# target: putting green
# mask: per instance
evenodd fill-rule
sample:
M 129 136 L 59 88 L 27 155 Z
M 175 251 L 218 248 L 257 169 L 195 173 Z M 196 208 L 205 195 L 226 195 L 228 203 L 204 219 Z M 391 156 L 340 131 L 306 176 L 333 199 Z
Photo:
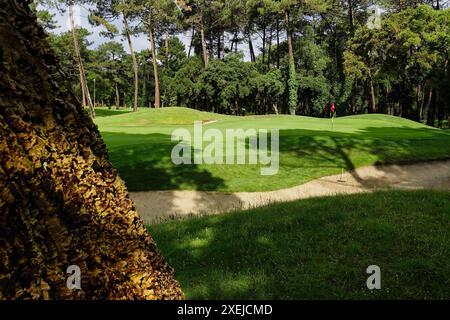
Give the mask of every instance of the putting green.
M 259 116 L 239 117 L 218 115 L 184 108 L 165 108 L 160 110 L 146 109 L 136 113 L 127 113 L 99 118 L 96 121 L 108 147 L 111 160 L 131 191 L 166 190 L 264 191 L 277 190 L 298 185 L 320 177 L 339 173 L 343 170 L 348 170 L 372 164 L 450 158 L 450 132 L 432 128 L 405 119 L 383 115 L 367 115 L 336 118 L 333 127 L 330 119 L 288 116 Z M 206 124 L 205 129 L 214 128 L 223 132 L 227 129 L 280 129 L 280 166 L 278 174 L 271 176 L 261 176 L 261 165 L 174 165 L 171 160 L 171 151 L 178 142 L 171 142 L 171 136 L 174 130 L 184 128 L 193 133 L 194 121 L 200 121 Z

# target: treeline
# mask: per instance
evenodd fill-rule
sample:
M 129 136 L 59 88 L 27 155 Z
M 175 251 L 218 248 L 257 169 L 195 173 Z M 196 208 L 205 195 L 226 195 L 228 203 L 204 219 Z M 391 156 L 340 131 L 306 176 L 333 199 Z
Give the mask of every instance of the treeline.
M 77 3 L 87 5 L 91 12 L 89 19 L 92 24 L 104 27 L 102 34 L 112 40 L 94 49 L 87 39 L 88 31 L 84 29 L 58 35 L 51 34 L 51 41 L 86 106 L 90 99 L 109 106 L 148 107 L 182 106 L 227 114 L 248 114 L 287 113 L 314 116 L 327 116 L 326 106 L 333 102 L 339 115 L 357 114 L 375 112 L 395 115 L 439 125 L 450 118 L 450 76 L 449 72 L 450 32 L 450 10 L 438 0 L 426 1 L 385 1 L 375 3 L 359 0 L 332 1 L 328 0 L 282 1 L 264 0 L 153 0 L 49 1 L 45 4 L 64 9 Z M 149 49 L 141 52 L 134 52 L 132 35 L 144 34 L 148 36 Z M 52 15 L 41 9 L 39 16 L 42 23 L 51 33 Z M 179 38 L 180 34 L 189 34 L 190 40 L 187 48 Z M 128 50 L 117 40 L 121 37 L 127 39 Z M 122 20 L 123 30 L 118 30 L 116 20 Z

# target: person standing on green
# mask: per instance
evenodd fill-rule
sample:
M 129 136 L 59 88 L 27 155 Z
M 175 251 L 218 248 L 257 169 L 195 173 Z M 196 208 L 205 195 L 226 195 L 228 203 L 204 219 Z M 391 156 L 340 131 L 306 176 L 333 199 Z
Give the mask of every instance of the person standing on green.
M 336 115 L 335 104 L 333 103 L 331 103 L 330 108 L 330 114 L 332 121 L 332 127 L 334 130 L 334 119 Z

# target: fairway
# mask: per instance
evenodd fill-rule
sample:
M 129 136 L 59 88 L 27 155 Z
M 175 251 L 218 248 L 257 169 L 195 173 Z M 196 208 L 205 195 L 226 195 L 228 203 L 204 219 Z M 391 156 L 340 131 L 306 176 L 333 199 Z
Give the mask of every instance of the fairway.
M 130 191 L 171 190 L 194 190 L 234 192 L 243 191 L 269 191 L 292 187 L 325 176 L 341 173 L 342 169 L 346 171 L 368 165 L 450 158 L 450 132 L 432 128 L 405 119 L 383 115 L 365 115 L 336 118 L 333 127 L 330 119 L 289 116 L 258 116 L 238 117 L 221 115 L 180 108 L 165 108 L 163 109 L 144 109 L 137 113 L 115 114 L 97 119 L 96 122 L 107 145 L 112 163 L 118 170 Z M 171 160 L 171 151 L 177 143 L 171 141 L 172 132 L 179 128 L 186 128 L 192 131 L 195 120 L 203 122 L 206 128 L 215 128 L 223 132 L 227 129 L 280 129 L 280 169 L 278 174 L 273 176 L 261 176 L 259 165 L 189 165 L 175 166 Z

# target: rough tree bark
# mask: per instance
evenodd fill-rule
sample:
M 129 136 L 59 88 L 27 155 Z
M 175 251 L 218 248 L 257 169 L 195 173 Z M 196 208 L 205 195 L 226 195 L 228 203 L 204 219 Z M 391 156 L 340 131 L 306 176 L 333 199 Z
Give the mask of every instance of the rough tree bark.
M 29 9 L 27 0 L 0 0 L 0 299 L 175 299 L 184 297 L 178 284 L 173 278 L 173 271 L 164 261 L 147 231 L 127 193 L 125 186 L 109 162 L 106 148 L 93 122 L 83 111 L 46 40 L 46 35 Z M 81 267 L 81 290 L 68 290 L 66 269 L 73 264 Z

